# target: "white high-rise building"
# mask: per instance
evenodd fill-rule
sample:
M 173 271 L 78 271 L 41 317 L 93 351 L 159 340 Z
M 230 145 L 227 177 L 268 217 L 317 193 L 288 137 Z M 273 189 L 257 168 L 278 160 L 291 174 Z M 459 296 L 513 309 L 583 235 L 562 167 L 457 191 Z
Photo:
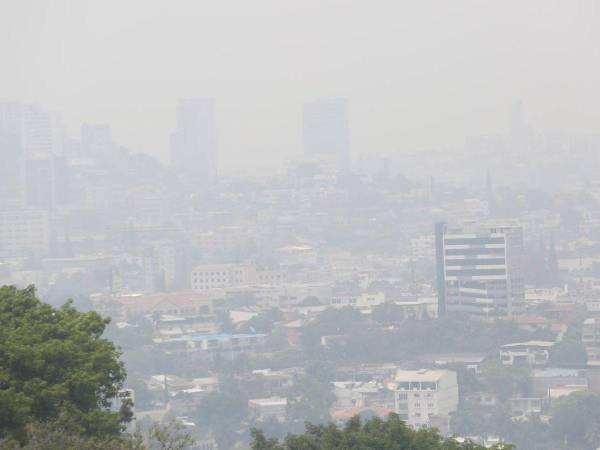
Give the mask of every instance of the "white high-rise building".
M 447 312 L 463 312 L 475 317 L 488 319 L 509 314 L 524 301 L 523 256 L 523 232 L 521 227 L 509 227 L 450 229 L 443 223 L 437 223 L 435 229 L 437 273 L 437 282 L 440 316 Z

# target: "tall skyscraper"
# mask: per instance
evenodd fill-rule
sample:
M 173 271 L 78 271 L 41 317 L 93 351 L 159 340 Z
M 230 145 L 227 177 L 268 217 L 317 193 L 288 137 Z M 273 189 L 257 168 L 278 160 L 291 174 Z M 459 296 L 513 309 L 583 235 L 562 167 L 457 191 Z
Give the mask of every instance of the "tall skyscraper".
M 176 114 L 176 128 L 171 137 L 171 162 L 174 169 L 192 178 L 200 180 L 206 183 L 211 183 L 216 179 L 217 171 L 216 126 L 216 115 L 215 100 L 211 98 L 195 98 L 182 100 L 178 103 Z
M 508 116 L 508 138 L 509 150 L 515 153 L 531 150 L 534 143 L 534 132 L 526 117 L 524 105 L 522 101 L 518 101 L 511 105 Z
M 18 200 L 21 194 L 22 150 L 22 141 L 21 107 L 18 103 L 6 101 L 0 101 L 0 154 L 2 157 L 2 164 L 0 164 L 0 201 L 14 200 Z
M 437 223 L 435 227 L 438 299 L 438 308 L 441 315 L 447 312 L 463 312 L 475 317 L 490 319 L 512 313 L 524 300 L 523 259 L 523 235 L 521 227 L 502 227 L 482 229 L 450 229 L 443 223 Z
M 69 164 L 65 158 L 52 155 L 39 154 L 33 157 L 27 158 L 24 162 L 24 198 L 26 206 L 33 208 L 40 209 L 52 210 L 57 207 L 67 205 L 71 200 L 71 172 Z
M 347 101 L 342 98 L 332 98 L 330 99 L 320 99 L 313 102 L 306 103 L 303 108 L 303 130 L 304 152 L 307 157 L 323 160 L 333 163 L 341 170 L 345 170 L 349 167 L 350 151 L 350 146 Z
M 47 184 L 51 179 L 61 180 L 65 177 L 54 176 L 54 160 L 62 154 L 63 140 L 63 128 L 57 115 L 47 111 L 38 105 L 6 101 L 0 101 L 0 153 L 2 157 L 2 166 L 0 170 L 0 199 L 20 202 L 32 206 L 38 206 L 43 203 L 47 207 L 53 204 L 54 188 L 49 188 Z M 32 184 L 41 183 L 37 188 L 32 188 Z M 38 175 L 41 180 L 34 180 Z
M 22 106 L 22 139 L 23 149 L 26 157 L 31 157 L 41 155 L 63 155 L 64 134 L 64 130 L 60 120 L 57 114 L 47 111 L 38 105 L 34 104 L 28 104 Z

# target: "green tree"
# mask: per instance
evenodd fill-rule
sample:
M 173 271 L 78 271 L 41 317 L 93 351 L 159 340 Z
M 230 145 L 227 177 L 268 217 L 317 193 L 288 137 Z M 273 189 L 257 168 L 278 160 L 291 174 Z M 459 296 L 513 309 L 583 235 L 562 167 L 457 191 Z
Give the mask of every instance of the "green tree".
M 576 449 L 597 449 L 600 445 L 600 405 L 600 395 L 594 395 L 586 393 L 574 393 L 559 399 L 553 407 L 551 423 L 551 432 L 556 441 L 567 445 L 563 448 Z
M 13 439 L 9 439 L 4 442 L 0 441 L 0 449 L 5 450 L 146 450 L 141 436 L 120 435 L 99 437 L 87 434 L 78 417 L 74 416 L 70 409 L 62 409 L 57 417 L 46 421 L 29 423 L 26 427 L 26 443 L 22 444 Z
M 428 429 L 413 430 L 400 420 L 398 415 L 391 413 L 385 421 L 377 416 L 363 423 L 359 417 L 351 418 L 342 429 L 334 424 L 322 425 L 312 425 L 307 422 L 305 434 L 288 435 L 283 442 L 267 438 L 262 431 L 252 429 L 252 450 L 367 450 L 371 449 L 406 450 L 483 450 L 484 447 L 470 442 L 460 443 L 452 439 L 445 439 L 436 430 Z M 499 445 L 491 448 L 508 450 L 515 448 L 510 445 Z
M 507 366 L 499 363 L 496 363 L 487 367 L 483 375 L 483 382 L 487 389 L 497 395 L 500 400 L 504 401 L 517 394 L 528 395 L 531 387 L 530 369 L 525 366 Z
M 191 435 L 186 432 L 184 427 L 179 421 L 173 421 L 166 424 L 161 424 L 155 423 L 150 429 L 148 438 L 149 442 L 149 450 L 184 450 L 192 446 L 195 442 Z
M 580 341 L 569 337 L 558 343 L 551 348 L 550 355 L 550 362 L 553 366 L 581 368 L 586 366 L 587 362 L 587 354 L 584 346 Z
M 125 378 L 124 368 L 119 359 L 119 352 L 111 342 L 101 337 L 108 321 L 93 312 L 81 313 L 74 309 L 70 302 L 58 309 L 37 300 L 33 286 L 22 290 L 12 287 L 1 287 L 0 292 L 0 406 L 0 438 L 14 438 L 24 443 L 27 424 L 54 419 L 66 408 L 89 437 L 117 436 L 122 428 L 122 417 L 117 413 L 111 413 L 108 408 Z
M 225 379 L 219 392 L 214 392 L 209 394 L 203 398 L 198 406 L 194 417 L 196 423 L 204 433 L 212 433 L 217 441 L 220 448 L 231 448 L 235 443 L 237 439 L 236 432 L 240 430 L 242 422 L 248 416 L 248 397 L 240 391 L 237 381 Z
M 180 422 L 174 421 L 164 424 L 154 423 L 143 433 L 137 432 L 131 435 L 127 434 L 101 437 L 89 436 L 81 425 L 77 417 L 72 415 L 72 411 L 64 410 L 57 417 L 48 421 L 31 423 L 26 426 L 27 442 L 22 445 L 14 440 L 0 441 L 0 450 L 184 450 L 193 446 L 195 441 Z

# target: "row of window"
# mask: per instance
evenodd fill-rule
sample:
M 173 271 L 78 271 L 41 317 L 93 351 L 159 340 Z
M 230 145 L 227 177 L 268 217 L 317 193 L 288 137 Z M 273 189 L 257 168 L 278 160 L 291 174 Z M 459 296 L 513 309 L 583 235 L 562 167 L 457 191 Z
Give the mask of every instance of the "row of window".
M 398 395 L 398 399 L 401 400 L 408 400 L 408 393 L 399 393 Z M 434 394 L 430 393 L 425 393 L 422 395 L 426 398 L 432 398 Z M 413 398 L 420 398 L 422 394 L 418 393 L 413 393 Z

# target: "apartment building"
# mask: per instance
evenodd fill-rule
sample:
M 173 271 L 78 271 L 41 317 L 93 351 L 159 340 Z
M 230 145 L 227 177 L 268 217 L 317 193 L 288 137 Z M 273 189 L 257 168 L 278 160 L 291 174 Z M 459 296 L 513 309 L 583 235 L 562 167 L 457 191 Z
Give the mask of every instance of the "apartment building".
M 389 386 L 394 393 L 395 409 L 402 419 L 415 428 L 431 426 L 434 421 L 437 426 L 440 422 L 447 423 L 452 412 L 457 410 L 459 398 L 456 372 L 446 370 L 436 370 L 422 369 L 420 370 L 398 370 L 393 381 Z

